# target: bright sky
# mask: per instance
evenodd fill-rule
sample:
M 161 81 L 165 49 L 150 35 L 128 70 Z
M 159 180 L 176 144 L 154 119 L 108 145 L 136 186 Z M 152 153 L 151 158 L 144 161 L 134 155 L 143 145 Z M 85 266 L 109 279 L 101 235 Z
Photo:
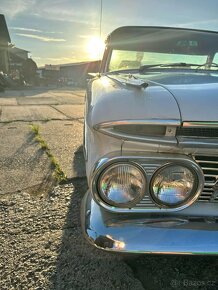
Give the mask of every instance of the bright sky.
M 12 42 L 18 47 L 30 51 L 32 58 L 36 61 L 38 65 L 51 64 L 57 64 L 98 59 L 99 52 L 96 53 L 96 45 L 102 45 L 99 39 L 100 33 L 100 0 L 1 0 L 0 13 L 5 15 Z M 102 40 L 106 38 L 107 34 L 119 26 L 132 25 L 173 26 L 207 29 L 218 31 L 218 0 L 124 0 L 102 0 L 103 4 L 102 27 Z

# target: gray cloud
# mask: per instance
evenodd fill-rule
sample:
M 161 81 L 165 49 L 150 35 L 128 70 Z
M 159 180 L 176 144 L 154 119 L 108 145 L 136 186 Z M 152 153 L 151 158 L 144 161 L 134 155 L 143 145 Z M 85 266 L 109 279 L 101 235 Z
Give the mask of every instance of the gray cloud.
M 31 34 L 16 33 L 16 35 L 29 38 L 37 39 L 44 42 L 64 42 L 67 40 L 60 38 L 53 38 L 42 36 Z
M 35 0 L 9 0 L 11 1 L 5 0 L 1 0 L 1 3 L 0 12 L 6 15 L 10 18 L 14 18 L 17 14 L 21 13 L 27 10 L 35 4 Z
M 63 32 L 57 31 L 58 32 L 52 31 L 44 31 L 37 29 L 25 27 L 9 27 L 9 29 L 17 31 L 23 31 L 32 32 L 36 32 L 46 34 L 63 34 Z
M 9 29 L 14 30 L 23 31 L 38 32 L 43 32 L 41 30 L 29 28 L 21 27 L 9 27 Z

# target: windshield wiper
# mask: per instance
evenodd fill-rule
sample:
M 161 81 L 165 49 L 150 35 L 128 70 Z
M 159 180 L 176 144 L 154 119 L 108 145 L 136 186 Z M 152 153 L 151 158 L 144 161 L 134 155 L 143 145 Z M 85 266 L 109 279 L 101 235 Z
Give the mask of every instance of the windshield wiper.
M 138 71 L 138 69 L 136 68 L 127 68 L 129 69 L 125 69 L 110 71 L 106 73 L 109 74 L 131 74 L 132 72 L 137 73 Z
M 148 65 L 143 65 L 139 68 L 139 72 L 141 73 L 145 71 L 150 68 L 161 67 L 185 67 L 198 66 L 196 67 L 202 66 L 198 64 L 186 63 L 180 62 L 178 63 L 167 63 Z
M 205 67 L 205 69 L 210 69 L 212 67 L 217 67 L 218 69 L 218 64 L 213 62 L 211 63 L 205 63 L 197 66 L 196 71 L 198 69 L 202 69 L 200 68 Z

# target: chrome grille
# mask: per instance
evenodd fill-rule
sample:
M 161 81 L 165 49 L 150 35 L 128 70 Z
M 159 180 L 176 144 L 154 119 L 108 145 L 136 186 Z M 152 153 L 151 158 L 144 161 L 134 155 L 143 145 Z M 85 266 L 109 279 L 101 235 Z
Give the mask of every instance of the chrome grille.
M 217 187 L 215 186 L 217 181 L 218 181 L 218 157 L 216 156 L 192 156 L 199 165 L 201 167 L 204 174 L 205 180 L 204 188 L 201 194 L 198 199 L 198 201 L 203 202 L 218 202 L 218 184 L 217 182 Z M 148 195 L 149 190 L 149 186 L 148 185 L 144 198 L 133 208 L 138 209 L 150 209 L 157 210 L 159 209 L 157 205 L 151 200 L 149 194 Z M 150 164 L 141 162 L 143 163 L 139 164 L 142 166 L 147 174 L 148 180 L 148 184 L 155 170 L 162 166 L 164 162 L 156 163 L 152 163 Z
M 218 202 L 218 182 L 217 184 L 218 178 L 218 157 L 216 156 L 194 156 L 195 161 L 200 165 L 204 174 L 205 179 L 205 183 L 203 191 L 200 196 L 198 200 L 198 201 L 209 202 Z
M 202 137 L 217 138 L 218 136 L 218 128 L 213 128 L 195 127 L 178 127 L 176 132 L 176 136 L 189 137 Z
M 149 188 L 147 185 L 147 189 L 145 195 L 141 201 L 133 208 L 135 208 L 140 209 L 138 208 L 145 209 L 158 209 L 157 205 L 153 202 L 148 194 L 149 190 Z M 160 166 L 161 168 L 162 164 L 156 163 L 149 164 L 147 163 L 141 163 L 140 165 L 143 167 L 147 175 L 148 179 L 148 184 L 150 181 L 150 179 L 156 169 L 157 170 Z

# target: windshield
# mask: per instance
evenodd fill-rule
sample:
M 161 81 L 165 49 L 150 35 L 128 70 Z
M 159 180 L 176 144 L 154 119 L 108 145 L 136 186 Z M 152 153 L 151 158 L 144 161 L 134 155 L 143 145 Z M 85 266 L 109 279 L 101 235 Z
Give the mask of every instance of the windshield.
M 206 63 L 208 56 L 206 55 L 195 55 L 173 54 L 166 53 L 146 52 L 130 51 L 120 50 L 112 50 L 111 60 L 109 66 L 109 71 L 116 71 L 130 69 L 138 69 L 142 66 L 147 65 L 151 65 L 177 63 L 190 63 L 194 64 L 199 65 Z M 196 66 L 190 66 L 190 68 L 196 68 Z
M 194 30 L 184 29 L 152 27 L 124 27 L 114 31 L 108 38 L 107 44 L 111 52 L 107 70 L 110 71 L 129 70 L 142 68 L 147 69 L 155 68 L 156 69 L 170 69 L 171 67 L 175 69 L 176 67 L 190 69 L 206 69 L 217 70 L 216 64 L 218 60 L 218 33 L 212 32 Z

